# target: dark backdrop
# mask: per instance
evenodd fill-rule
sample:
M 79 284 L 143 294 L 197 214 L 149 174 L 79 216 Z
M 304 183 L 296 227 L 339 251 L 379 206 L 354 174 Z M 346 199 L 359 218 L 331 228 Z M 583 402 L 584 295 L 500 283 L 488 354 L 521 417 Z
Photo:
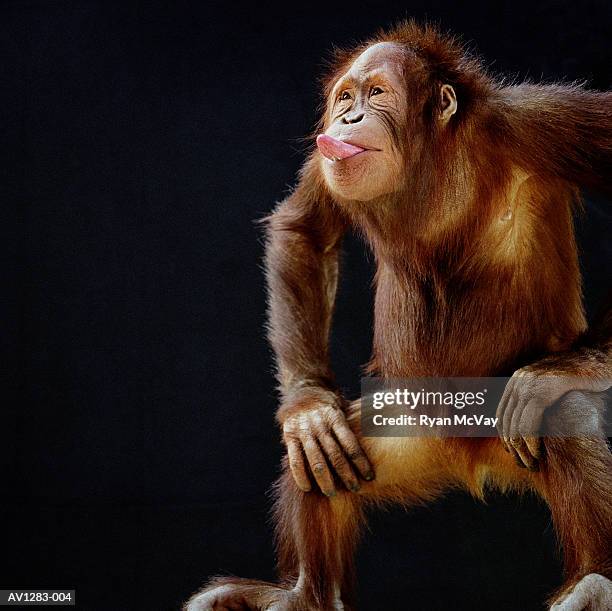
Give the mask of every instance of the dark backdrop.
M 274 574 L 267 491 L 278 470 L 281 447 L 273 419 L 275 399 L 270 356 L 263 330 L 265 308 L 261 238 L 254 224 L 286 192 L 304 155 L 300 140 L 314 124 L 320 62 L 333 43 L 346 44 L 403 15 L 428 16 L 474 40 L 496 70 L 537 78 L 586 78 L 597 88 L 610 87 L 610 13 L 604 2 L 459 3 L 455 2 L 329 3 L 322 12 L 305 5 L 273 10 L 258 4 L 221 8 L 202 3 L 6 2 L 2 4 L 0 58 L 3 153 L 3 309 L 2 416 L 1 587 L 77 587 L 80 610 L 172 610 L 210 574 L 224 572 L 269 579 Z M 428 508 L 375 515 L 359 555 L 360 591 L 364 609 L 539 609 L 545 593 L 561 582 L 548 511 L 533 499 L 495 498 L 485 505 L 457 493 Z M 358 389 L 359 365 L 368 359 L 371 322 L 371 263 L 356 240 L 349 240 L 333 341 L 334 360 L 341 384 L 352 394 Z M 590 310 L 611 280 L 610 210 L 593 202 L 579 228 Z

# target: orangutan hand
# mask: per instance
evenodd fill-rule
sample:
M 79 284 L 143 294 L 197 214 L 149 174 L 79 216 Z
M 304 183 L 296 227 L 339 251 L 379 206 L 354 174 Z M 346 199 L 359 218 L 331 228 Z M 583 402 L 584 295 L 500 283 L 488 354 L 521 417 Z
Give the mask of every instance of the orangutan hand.
M 313 479 L 324 494 L 330 497 L 336 494 L 334 473 L 347 489 L 356 492 L 360 489 L 359 476 L 368 481 L 374 479 L 374 472 L 356 436 L 350 428 L 336 396 L 325 391 L 318 391 L 312 397 L 300 400 L 296 405 L 283 409 L 282 420 L 283 438 L 287 448 L 290 469 L 297 485 L 305 493 L 312 489 Z
M 591 391 L 600 392 L 606 390 L 609 385 L 607 380 L 591 377 L 581 377 L 579 373 L 571 374 L 551 368 L 543 361 L 516 371 L 508 382 L 498 407 L 496 415 L 498 419 L 497 428 L 507 450 L 512 453 L 518 465 L 537 472 L 542 448 L 541 440 L 539 436 L 545 411 L 570 391 Z

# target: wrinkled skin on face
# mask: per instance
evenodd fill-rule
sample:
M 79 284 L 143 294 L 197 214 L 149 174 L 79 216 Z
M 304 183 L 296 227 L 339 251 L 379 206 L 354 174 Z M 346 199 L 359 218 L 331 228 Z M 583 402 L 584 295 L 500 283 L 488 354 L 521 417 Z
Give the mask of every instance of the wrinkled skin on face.
M 406 87 L 402 70 L 402 49 L 394 43 L 379 43 L 368 48 L 354 62 L 346 73 L 340 77 L 333 87 L 328 104 L 325 133 L 317 138 L 325 181 L 334 195 L 349 200 L 367 201 L 401 189 L 403 171 L 402 156 L 397 140 L 398 128 L 404 125 L 407 111 Z

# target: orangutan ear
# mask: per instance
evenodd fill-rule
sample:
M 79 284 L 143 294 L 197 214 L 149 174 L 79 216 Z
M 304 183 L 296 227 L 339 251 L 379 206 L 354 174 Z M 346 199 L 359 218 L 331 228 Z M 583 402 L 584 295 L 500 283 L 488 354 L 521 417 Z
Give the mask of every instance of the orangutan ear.
M 443 84 L 440 90 L 441 102 L 441 112 L 440 117 L 443 122 L 447 121 L 457 112 L 457 100 L 455 92 L 452 86 L 448 84 Z

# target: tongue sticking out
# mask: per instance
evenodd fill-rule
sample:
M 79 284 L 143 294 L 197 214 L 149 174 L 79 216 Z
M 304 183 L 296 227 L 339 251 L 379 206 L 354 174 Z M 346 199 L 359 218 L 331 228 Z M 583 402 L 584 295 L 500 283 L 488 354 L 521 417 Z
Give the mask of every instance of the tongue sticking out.
M 349 158 L 365 150 L 366 149 L 343 142 L 325 134 L 317 135 L 316 143 L 319 150 L 323 156 L 332 161 Z

